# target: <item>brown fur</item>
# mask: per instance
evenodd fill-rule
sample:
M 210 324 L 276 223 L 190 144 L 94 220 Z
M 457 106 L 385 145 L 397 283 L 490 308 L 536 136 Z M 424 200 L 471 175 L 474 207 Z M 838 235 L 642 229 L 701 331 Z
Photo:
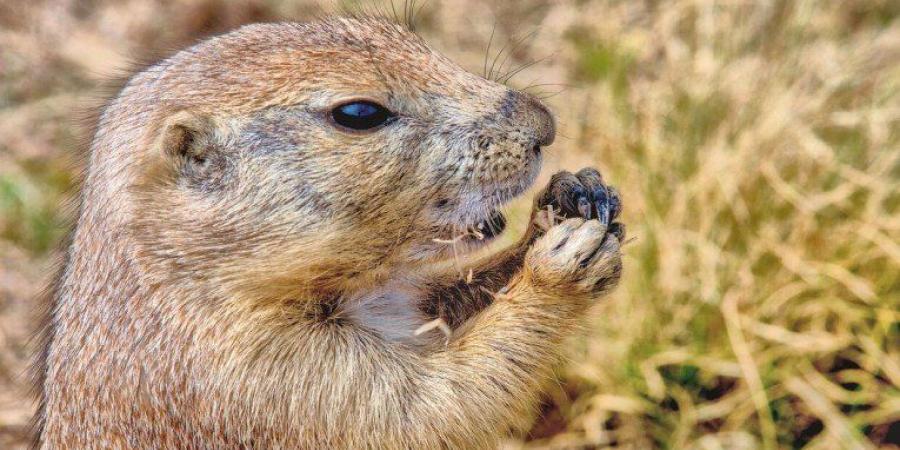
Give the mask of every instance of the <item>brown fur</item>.
M 486 448 L 527 426 L 541 385 L 559 359 L 561 342 L 574 331 L 587 305 L 618 282 L 620 269 L 619 238 L 598 221 L 574 217 L 543 232 L 533 224 L 520 245 L 473 266 L 473 280 L 461 282 L 449 262 L 455 251 L 467 254 L 482 244 L 475 238 L 459 239 L 455 249 L 434 239 L 452 239 L 531 184 L 540 167 L 539 147 L 553 141 L 553 123 L 549 112 L 533 98 L 463 71 L 404 28 L 378 19 L 357 17 L 304 24 L 253 25 L 200 43 L 136 74 L 104 112 L 92 145 L 77 225 L 54 297 L 43 354 L 38 446 L 51 448 Z M 374 99 L 399 114 L 396 122 L 372 133 L 345 133 L 328 123 L 327 112 L 336 102 L 359 97 Z M 416 335 L 412 331 L 439 316 L 455 329 L 447 342 L 435 332 Z M 537 207 L 556 204 L 543 196 Z

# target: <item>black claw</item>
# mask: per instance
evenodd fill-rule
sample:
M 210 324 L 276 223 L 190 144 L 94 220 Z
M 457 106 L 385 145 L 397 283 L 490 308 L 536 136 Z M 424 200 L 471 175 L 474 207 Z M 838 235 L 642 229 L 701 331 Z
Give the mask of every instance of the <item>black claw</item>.
M 596 169 L 586 168 L 575 174 L 563 171 L 556 174 L 551 178 L 550 185 L 537 202 L 537 206 L 542 209 L 551 206 L 563 218 L 581 217 L 587 220 L 595 218 L 608 227 L 620 215 L 622 207 L 619 195 L 615 189 L 604 185 L 602 176 Z
M 599 171 L 593 168 L 585 168 L 577 172 L 576 176 L 581 182 L 583 184 L 587 186 L 592 186 L 603 185 L 603 178 Z
M 615 222 L 610 225 L 608 229 L 608 233 L 614 235 L 618 239 L 620 243 L 623 242 L 626 235 L 626 229 L 623 223 Z
M 571 189 L 569 196 L 566 200 L 566 206 L 563 210 L 567 217 L 574 217 L 581 214 L 582 201 L 588 202 L 588 193 L 581 185 L 574 185 Z
M 586 196 L 580 196 L 577 201 L 577 208 L 580 216 L 587 220 L 591 219 L 591 211 L 592 207 L 590 202 Z
M 610 199 L 610 214 L 611 220 L 615 220 L 620 214 L 622 209 L 621 200 L 618 192 L 615 188 L 611 187 L 607 187 Z
M 593 197 L 598 219 L 603 225 L 608 225 L 610 221 L 610 199 L 607 191 L 605 187 L 601 185 L 601 186 L 595 188 L 593 192 Z

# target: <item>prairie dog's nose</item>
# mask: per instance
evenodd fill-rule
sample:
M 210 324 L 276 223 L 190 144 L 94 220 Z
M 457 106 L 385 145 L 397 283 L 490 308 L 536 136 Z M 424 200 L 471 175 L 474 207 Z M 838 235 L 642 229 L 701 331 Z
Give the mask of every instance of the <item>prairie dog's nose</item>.
M 529 94 L 509 88 L 502 103 L 501 112 L 506 118 L 535 130 L 535 146 L 549 146 L 555 139 L 555 121 L 551 112 L 541 101 Z
M 523 94 L 526 96 L 530 109 L 532 109 L 535 119 L 537 134 L 537 143 L 541 146 L 547 146 L 553 143 L 555 139 L 555 120 L 553 115 L 550 111 L 541 101 L 529 94 Z

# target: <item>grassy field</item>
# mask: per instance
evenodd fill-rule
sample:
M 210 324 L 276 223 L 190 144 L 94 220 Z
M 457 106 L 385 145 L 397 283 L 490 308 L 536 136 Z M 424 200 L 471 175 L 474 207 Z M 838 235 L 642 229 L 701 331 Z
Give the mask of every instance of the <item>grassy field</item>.
M 589 335 L 572 346 L 571 360 L 544 405 L 545 414 L 525 443 L 509 443 L 509 448 L 760 449 L 898 449 L 900 437 L 900 2 L 888 0 L 813 1 L 809 0 L 646 0 L 430 0 L 419 13 L 418 30 L 431 43 L 476 73 L 491 65 L 501 73 L 522 69 L 508 82 L 545 98 L 558 115 L 561 136 L 550 150 L 545 176 L 557 169 L 597 165 L 622 192 L 630 237 L 622 287 L 592 315 Z M 55 247 L 72 212 L 60 206 L 77 180 L 82 158 L 75 150 L 85 134 L 77 119 L 97 99 L 99 86 L 129 63 L 250 21 L 305 20 L 336 9 L 335 2 L 264 0 L 240 1 L 208 0 L 44 1 L 0 0 L 0 449 L 21 446 L 32 406 L 22 374 L 29 354 L 29 309 L 52 267 Z

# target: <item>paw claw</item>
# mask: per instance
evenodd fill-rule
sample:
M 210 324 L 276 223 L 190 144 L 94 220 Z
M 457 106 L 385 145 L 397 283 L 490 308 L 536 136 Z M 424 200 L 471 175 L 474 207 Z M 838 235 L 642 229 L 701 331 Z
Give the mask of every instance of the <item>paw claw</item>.
M 559 172 L 552 177 L 549 185 L 539 197 L 536 205 L 537 209 L 544 209 L 550 206 L 563 218 L 579 217 L 588 220 L 597 217 L 605 226 L 618 216 L 621 209 L 621 204 L 617 190 L 608 187 L 604 184 L 602 175 L 595 169 L 585 168 L 574 174 L 565 171 Z
M 615 188 L 611 187 L 607 187 L 609 195 L 610 203 L 610 219 L 614 220 L 620 215 L 622 207 L 620 197 L 618 192 Z
M 608 225 L 610 218 L 610 199 L 608 195 L 606 187 L 601 185 L 595 188 L 593 194 L 595 207 L 597 211 L 598 220 L 604 225 Z
M 620 243 L 624 241 L 626 234 L 626 228 L 622 223 L 616 222 L 609 225 L 608 233 L 614 235 L 618 239 Z
M 580 216 L 586 219 L 591 219 L 591 211 L 592 207 L 590 202 L 586 196 L 580 196 L 577 201 L 577 206 Z

